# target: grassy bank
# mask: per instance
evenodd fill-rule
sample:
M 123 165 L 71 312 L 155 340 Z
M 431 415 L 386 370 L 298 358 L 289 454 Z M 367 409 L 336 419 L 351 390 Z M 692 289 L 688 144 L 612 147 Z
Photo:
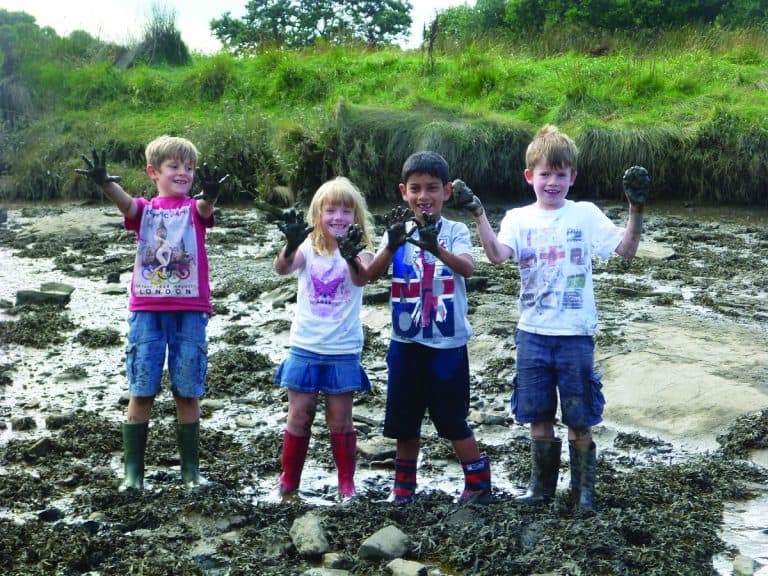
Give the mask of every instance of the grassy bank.
M 82 164 L 78 154 L 94 146 L 107 148 L 113 173 L 122 175 L 127 188 L 138 193 L 153 193 L 143 171 L 143 147 L 153 137 L 166 132 L 191 138 L 199 147 L 205 161 L 218 163 L 233 175 L 225 201 L 284 196 L 305 200 L 324 179 L 340 173 L 353 178 L 371 199 L 393 199 L 402 160 L 415 149 L 431 148 L 442 152 L 452 165 L 453 176 L 465 178 L 480 195 L 518 203 L 531 196 L 522 179 L 524 149 L 535 130 L 545 122 L 555 123 L 576 138 L 581 151 L 580 175 L 573 196 L 601 199 L 620 199 L 620 177 L 625 167 L 640 163 L 652 171 L 655 198 L 768 205 L 768 33 L 760 30 L 695 29 L 671 32 L 652 39 L 613 38 L 597 52 L 585 39 L 560 52 L 552 50 L 552 39 L 529 45 L 475 45 L 433 53 L 327 47 L 301 51 L 269 50 L 250 57 L 195 55 L 190 66 L 161 68 L 140 66 L 120 70 L 106 62 L 64 66 L 59 63 L 27 62 L 18 75 L 31 105 L 22 124 L 1 131 L 0 160 L 10 172 L 0 188 L 0 199 L 92 198 L 98 193 L 72 170 Z

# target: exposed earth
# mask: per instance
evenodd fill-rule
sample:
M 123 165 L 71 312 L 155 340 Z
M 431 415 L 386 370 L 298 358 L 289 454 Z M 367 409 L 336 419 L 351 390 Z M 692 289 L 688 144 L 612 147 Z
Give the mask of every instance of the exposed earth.
M 754 565 L 754 574 L 768 574 L 768 296 L 764 275 L 768 257 L 768 213 L 724 208 L 650 206 L 638 258 L 594 263 L 600 319 L 596 355 L 607 401 L 604 423 L 594 430 L 598 451 L 597 514 L 575 515 L 570 500 L 566 449 L 556 500 L 541 509 L 529 509 L 513 500 L 527 485 L 530 464 L 527 430 L 509 418 L 518 282 L 514 266 L 492 267 L 478 250 L 470 292 L 473 395 L 472 424 L 481 447 L 491 458 L 495 500 L 487 506 L 460 507 L 454 502 L 462 487 L 461 471 L 447 442 L 438 439 L 430 422 L 425 423 L 417 501 L 402 509 L 384 503 L 393 478 L 393 443 L 381 437 L 385 392 L 388 324 L 386 280 L 366 288 L 364 360 L 374 391 L 356 398 L 355 415 L 359 438 L 358 498 L 339 504 L 328 436 L 319 411 L 299 499 L 280 503 L 272 490 L 277 478 L 286 398 L 272 383 L 274 369 L 285 352 L 296 278 L 277 277 L 270 266 L 282 238 L 265 214 L 251 207 L 222 207 L 209 239 L 215 314 L 209 323 L 210 361 L 201 432 L 202 471 L 209 484 L 191 492 L 181 488 L 174 432 L 175 406 L 166 389 L 154 406 L 147 452 L 147 481 L 143 493 L 118 491 L 122 472 L 120 425 L 127 400 L 123 353 L 128 275 L 136 246 L 115 208 L 104 206 L 10 206 L 0 232 L 0 571 L 8 575 L 284 575 L 310 573 L 322 560 L 298 554 L 289 534 L 293 521 L 311 510 L 319 513 L 330 545 L 348 574 L 389 574 L 388 562 L 360 558 L 360 543 L 379 529 L 392 524 L 411 537 L 407 559 L 422 563 L 434 575 L 701 575 L 732 574 L 734 563 Z M 54 281 L 75 288 L 66 306 L 16 305 L 17 293 Z M 625 207 L 606 205 L 605 211 L 620 224 L 626 217 Z M 504 212 L 490 209 L 495 226 Z

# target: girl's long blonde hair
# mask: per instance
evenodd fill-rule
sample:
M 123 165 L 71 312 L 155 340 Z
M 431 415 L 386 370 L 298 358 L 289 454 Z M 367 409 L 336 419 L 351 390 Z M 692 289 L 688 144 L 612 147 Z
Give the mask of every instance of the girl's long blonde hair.
M 309 225 L 315 228 L 310 234 L 310 240 L 313 248 L 318 254 L 328 255 L 325 235 L 322 226 L 322 212 L 325 205 L 341 205 L 354 209 L 354 222 L 360 226 L 362 234 L 362 241 L 368 249 L 372 249 L 372 230 L 374 229 L 371 215 L 368 211 L 365 199 L 357 187 L 347 177 L 337 177 L 322 184 L 315 193 L 310 204 L 307 217 Z

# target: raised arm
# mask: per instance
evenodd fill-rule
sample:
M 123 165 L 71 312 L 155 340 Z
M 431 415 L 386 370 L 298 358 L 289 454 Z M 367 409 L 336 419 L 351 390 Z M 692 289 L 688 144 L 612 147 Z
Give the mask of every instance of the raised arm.
M 292 208 L 283 212 L 283 221 L 278 221 L 277 226 L 286 237 L 286 243 L 275 258 L 273 265 L 276 272 L 281 275 L 289 274 L 303 265 L 303 258 L 299 252 L 297 255 L 297 249 L 312 231 L 313 227 L 308 226 L 304 220 L 303 212 Z
M 419 239 L 408 237 L 407 241 L 418 246 L 423 250 L 427 250 L 433 254 L 452 270 L 456 273 L 466 278 L 470 277 L 474 271 L 474 262 L 470 254 L 454 254 L 438 244 L 438 235 L 439 231 L 436 222 L 431 219 L 429 215 L 425 215 L 425 223 L 422 225 L 418 224 Z
M 622 240 L 615 250 L 616 253 L 626 258 L 631 258 L 635 256 L 639 246 L 642 232 L 644 207 L 649 197 L 651 180 L 647 170 L 640 166 L 632 166 L 625 171 L 622 181 L 625 194 L 629 202 L 629 215 Z
M 458 179 L 452 183 L 458 206 L 472 214 L 476 224 L 480 240 L 486 255 L 491 263 L 499 265 L 515 255 L 512 248 L 498 241 L 485 212 L 484 208 L 480 200 L 462 180 Z
M 406 243 L 408 236 L 406 229 L 406 222 L 411 214 L 408 210 L 402 207 L 395 207 L 385 217 L 387 228 L 386 233 L 387 245 L 375 255 L 372 260 L 364 261 L 358 259 L 356 269 L 350 271 L 355 285 L 362 285 L 375 280 L 386 273 L 392 261 L 393 256 L 399 247 Z
M 207 163 L 203 163 L 202 168 L 196 168 L 196 178 L 200 184 L 201 192 L 194 196 L 196 203 L 196 208 L 200 217 L 207 221 L 213 214 L 216 202 L 221 192 L 221 185 L 229 178 L 229 174 L 226 174 L 221 178 L 219 166 L 215 166 L 211 171 Z
M 117 206 L 120 211 L 126 218 L 131 219 L 136 216 L 138 209 L 133 198 L 119 185 L 122 177 L 108 174 L 106 163 L 106 151 L 102 149 L 102 154 L 100 158 L 97 151 L 95 147 L 92 150 L 92 159 L 90 159 L 84 154 L 80 154 L 87 167 L 84 169 L 75 169 L 76 172 L 86 176 L 99 186 L 107 197 Z

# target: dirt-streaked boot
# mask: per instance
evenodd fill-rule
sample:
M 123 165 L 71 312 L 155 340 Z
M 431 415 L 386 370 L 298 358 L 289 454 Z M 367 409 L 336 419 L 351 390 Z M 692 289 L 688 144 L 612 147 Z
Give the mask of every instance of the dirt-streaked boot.
M 124 456 L 124 479 L 121 489 L 134 489 L 139 490 L 143 489 L 144 464 L 146 445 L 148 434 L 148 422 L 134 424 L 122 423 L 122 432 Z
M 596 470 L 596 446 L 593 441 L 587 450 L 581 450 L 575 447 L 573 443 L 569 443 L 570 464 L 571 476 L 571 489 L 575 508 L 582 512 L 590 512 L 594 511 Z
M 517 498 L 518 502 L 530 505 L 538 505 L 547 503 L 554 497 L 557 485 L 560 463 L 560 457 L 562 441 L 556 437 L 551 439 L 532 439 L 531 448 L 531 476 L 529 486 L 526 494 Z
M 177 441 L 180 458 L 180 462 L 182 481 L 185 487 L 192 488 L 197 486 L 204 482 L 201 478 L 199 471 L 199 439 L 200 423 L 198 421 L 193 423 L 177 424 Z
M 281 458 L 282 472 L 278 484 L 278 490 L 281 496 L 285 496 L 294 492 L 298 489 L 305 460 L 307 454 L 310 436 L 297 436 L 284 429 L 283 445 Z
M 356 493 L 354 482 L 354 475 L 356 467 L 356 451 L 357 437 L 355 431 L 343 433 L 331 433 L 331 445 L 333 458 L 337 469 L 339 493 L 344 500 L 355 497 Z

